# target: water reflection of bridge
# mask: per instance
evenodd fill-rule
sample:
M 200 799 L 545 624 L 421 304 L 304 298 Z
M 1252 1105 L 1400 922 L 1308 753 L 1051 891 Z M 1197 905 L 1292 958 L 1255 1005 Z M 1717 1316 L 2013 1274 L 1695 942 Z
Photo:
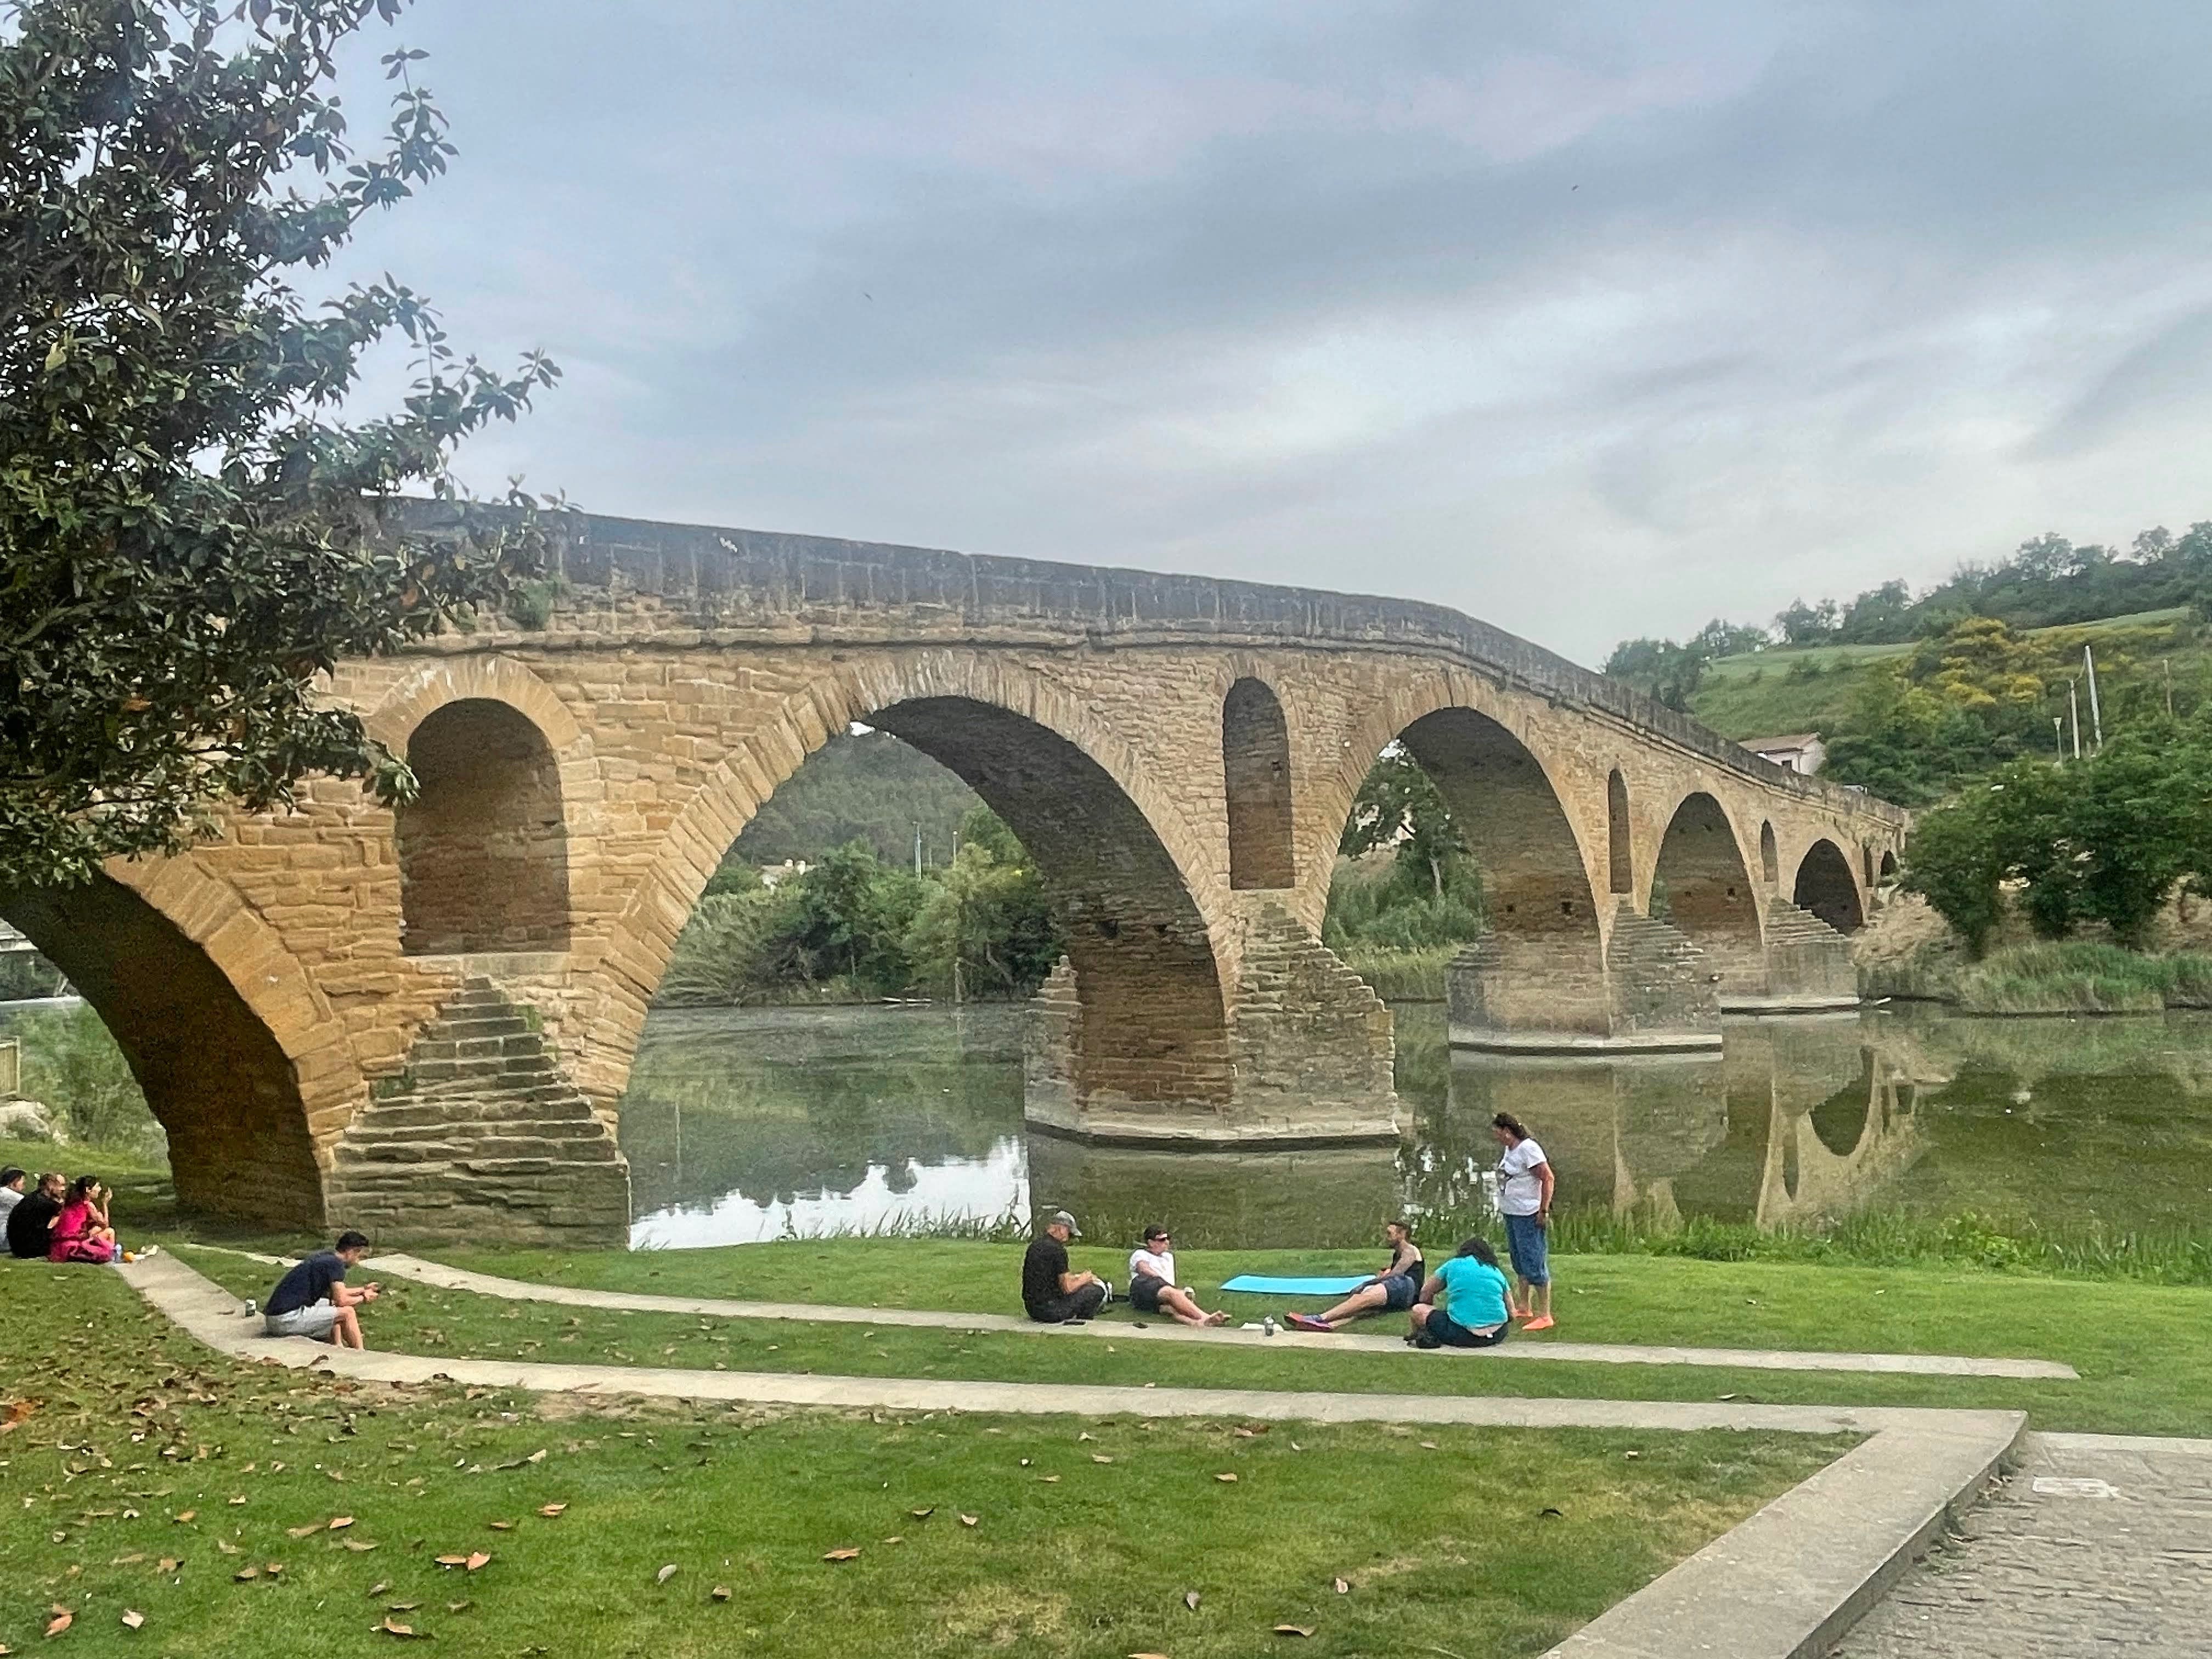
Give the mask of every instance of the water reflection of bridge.
M 1476 1170 L 1495 1160 L 1486 1127 L 1496 1111 L 1519 1116 L 1545 1146 L 1561 1181 L 1564 1203 L 1604 1201 L 1616 1214 L 1670 1225 L 1686 1213 L 1777 1226 L 1830 1219 L 1857 1209 L 1910 1166 L 1923 1148 L 1913 1109 L 1920 1087 L 1938 1081 L 1908 1040 L 1855 1015 L 1754 1020 L 1730 1024 L 1725 1055 L 1538 1060 L 1455 1052 L 1438 1169 L 1427 1173 L 1433 1201 L 1466 1199 Z

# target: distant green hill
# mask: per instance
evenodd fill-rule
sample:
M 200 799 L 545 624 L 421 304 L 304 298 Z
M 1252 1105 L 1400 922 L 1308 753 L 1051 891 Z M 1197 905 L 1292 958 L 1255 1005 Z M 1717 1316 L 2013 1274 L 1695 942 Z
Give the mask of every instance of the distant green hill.
M 1733 739 L 1817 731 L 1832 737 L 1847 726 L 1875 670 L 1936 648 L 1927 641 L 1899 644 L 1832 644 L 1769 649 L 1717 659 L 1707 664 L 1690 709 L 1702 723 Z M 2023 635 L 2057 654 L 2077 659 L 2085 643 L 2096 652 L 2108 731 L 2141 708 L 2163 707 L 2170 670 L 2177 708 L 2185 712 L 2212 694 L 2212 656 L 2199 636 L 2190 606 L 2174 607 L 2024 630 Z M 2045 714 L 2062 713 L 2064 702 L 2063 682 L 2051 696 Z M 2087 732 L 2089 715 L 2085 701 L 2081 714 Z

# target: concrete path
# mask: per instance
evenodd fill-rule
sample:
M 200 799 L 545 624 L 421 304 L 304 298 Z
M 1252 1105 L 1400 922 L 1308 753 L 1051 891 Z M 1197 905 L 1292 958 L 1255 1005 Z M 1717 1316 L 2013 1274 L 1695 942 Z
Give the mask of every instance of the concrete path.
M 2064 1364 L 2037 1359 L 1698 1347 L 1516 1340 L 1491 1349 L 1415 1351 L 1403 1344 L 1394 1320 L 1375 1321 L 1377 1334 L 1348 1332 L 1322 1335 L 1280 1329 L 1274 1338 L 1232 1328 L 1193 1328 L 1164 1318 L 1141 1328 L 1119 1317 L 1078 1326 L 1046 1326 L 1013 1316 L 688 1297 L 601 1291 L 520 1281 L 465 1270 L 400 1253 L 376 1255 L 374 1271 L 438 1287 L 505 1298 L 604 1310 L 666 1312 L 707 1316 L 950 1328 L 1066 1337 L 1108 1337 L 1118 1342 L 1144 1340 L 1358 1351 L 1408 1357 L 1695 1366 L 1754 1370 L 2074 1380 L 2078 1373 Z
M 232 1355 L 367 1380 L 456 1382 L 585 1395 L 829 1407 L 881 1411 L 1474 1425 L 1514 1428 L 1596 1428 L 1660 1432 L 1715 1429 L 1867 1435 L 1853 1449 L 1553 1649 L 1557 1659 L 1795 1659 L 1822 1650 L 1957 1514 L 2010 1455 L 2025 1422 L 2021 1413 L 1824 1407 L 1055 1385 L 745 1373 L 432 1358 L 338 1350 L 301 1339 L 268 1339 L 233 1297 L 173 1256 L 162 1255 L 118 1269 L 154 1306 L 209 1346 Z
M 2118 1654 L 2156 1659 L 2212 1652 L 2212 1441 L 2043 1433 L 2027 1437 L 2021 1464 L 1986 1504 L 1962 1519 L 1961 1533 L 1901 1580 L 1893 1595 L 1848 1637 L 1839 1651 L 1847 1659 L 2071 1659 L 2075 1656 Z

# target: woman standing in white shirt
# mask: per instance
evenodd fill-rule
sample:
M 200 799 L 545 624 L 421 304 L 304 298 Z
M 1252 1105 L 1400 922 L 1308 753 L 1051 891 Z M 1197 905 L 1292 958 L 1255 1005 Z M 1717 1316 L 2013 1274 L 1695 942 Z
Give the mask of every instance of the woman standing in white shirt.
M 1189 1326 L 1208 1326 L 1226 1323 L 1230 1316 L 1225 1312 L 1207 1313 L 1199 1307 L 1189 1287 L 1177 1287 L 1170 1235 L 1164 1227 L 1147 1228 L 1143 1244 L 1130 1255 L 1130 1304 L 1139 1312 L 1156 1315 L 1164 1313 Z
M 1504 1152 L 1498 1167 L 1499 1181 L 1498 1206 L 1505 1224 L 1510 1259 L 1519 1285 L 1522 1306 L 1513 1310 L 1516 1317 L 1526 1316 L 1525 1331 L 1534 1332 L 1553 1328 L 1547 1243 L 1548 1218 L 1556 1189 L 1555 1176 L 1543 1150 L 1513 1115 L 1500 1112 L 1493 1119 L 1493 1134 Z

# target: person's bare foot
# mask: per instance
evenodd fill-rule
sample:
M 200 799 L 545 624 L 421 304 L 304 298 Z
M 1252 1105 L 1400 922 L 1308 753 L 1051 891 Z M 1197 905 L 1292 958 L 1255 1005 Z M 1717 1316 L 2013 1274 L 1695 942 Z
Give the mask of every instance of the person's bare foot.
M 1216 1311 L 1207 1316 L 1206 1323 L 1212 1326 L 1224 1325 L 1230 1322 L 1231 1316 L 1225 1311 Z

